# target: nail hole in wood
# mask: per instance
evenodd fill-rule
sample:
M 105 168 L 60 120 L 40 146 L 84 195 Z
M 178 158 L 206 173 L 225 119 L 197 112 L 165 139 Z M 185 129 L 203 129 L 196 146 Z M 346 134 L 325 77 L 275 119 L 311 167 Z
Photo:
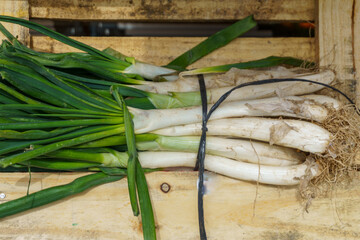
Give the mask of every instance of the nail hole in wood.
M 171 187 L 168 183 L 162 183 L 160 187 L 161 191 L 165 193 L 168 193 L 170 191 Z

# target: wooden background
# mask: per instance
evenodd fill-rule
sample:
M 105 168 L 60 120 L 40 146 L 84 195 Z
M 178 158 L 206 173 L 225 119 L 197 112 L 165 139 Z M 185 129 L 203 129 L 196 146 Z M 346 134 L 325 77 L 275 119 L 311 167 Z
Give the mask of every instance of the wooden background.
M 0 14 L 27 18 L 71 19 L 84 20 L 167 21 L 222 21 L 240 19 L 252 13 L 257 21 L 314 21 L 316 25 L 316 38 L 251 38 L 237 39 L 224 48 L 216 51 L 193 65 L 193 67 L 208 66 L 261 58 L 271 55 L 291 56 L 317 61 L 321 67 L 330 67 L 335 71 L 342 88 L 359 104 L 360 86 L 359 82 L 360 54 L 360 0 L 273 0 L 263 1 L 241 0 L 217 1 L 163 0 L 157 1 L 141 0 L 0 0 Z M 255 207 L 256 184 L 235 180 L 209 173 L 207 182 L 209 193 L 204 197 L 206 224 L 209 239 L 294 239 L 360 239 L 360 175 L 355 179 L 353 183 L 345 187 L 336 187 L 329 198 L 317 199 L 313 201 L 308 214 L 304 210 L 304 203 L 299 199 L 296 187 L 287 188 L 259 185 Z M 129 205 L 126 179 L 117 182 L 104 185 L 71 198 L 37 209 L 0 220 L 0 239 L 142 239 L 141 224 L 138 218 L 133 217 Z M 160 172 L 147 175 L 157 226 L 158 238 L 162 240 L 169 239 L 198 239 L 196 172 Z M 77 39 L 100 49 L 110 46 L 138 59 L 157 64 L 167 63 L 181 53 L 200 42 L 204 38 L 164 37 L 81 37 Z M 1 173 L 0 178 L 0 192 L 6 195 L 0 202 L 12 200 L 26 194 L 28 175 L 17 173 Z M 71 49 L 45 37 L 30 36 L 28 31 L 20 27 L 7 24 L 7 28 L 30 46 L 38 50 L 57 52 L 67 51 Z M 52 186 L 67 183 L 81 175 L 76 173 L 68 174 L 32 173 L 31 193 Z M 169 193 L 163 193 L 159 187 L 163 183 L 167 183 L 172 187 Z

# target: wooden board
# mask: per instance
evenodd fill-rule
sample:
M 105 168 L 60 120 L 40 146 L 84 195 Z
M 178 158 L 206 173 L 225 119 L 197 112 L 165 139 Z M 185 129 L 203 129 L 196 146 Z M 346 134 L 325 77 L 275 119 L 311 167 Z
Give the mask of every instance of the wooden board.
M 360 191 L 359 186 L 360 176 L 351 184 L 344 188 L 336 188 L 331 197 L 314 200 L 307 214 L 304 210 L 304 203 L 299 200 L 296 187 L 288 188 L 259 185 L 255 208 L 256 184 L 239 181 L 208 173 L 209 178 L 207 184 L 208 192 L 204 199 L 207 232 L 209 239 L 295 239 L 360 239 Z M 254 13 L 257 20 L 288 21 L 311 21 L 315 19 L 315 1 L 311 0 L 300 1 L 294 0 L 269 1 L 233 0 L 227 2 L 202 0 L 198 1 L 182 0 L 177 1 L 119 0 L 62 0 L 30 0 L 30 18 L 45 18 L 85 20 L 168 21 L 222 21 L 235 20 Z M 132 216 L 128 196 L 126 179 L 121 181 L 104 185 L 71 198 L 34 210 L 0 220 L 0 239 L 142 239 L 140 220 Z M 360 53 L 356 40 L 360 38 L 356 30 L 352 41 L 352 33 L 359 25 L 359 0 L 343 1 L 318 0 L 318 39 L 306 38 L 239 38 L 226 47 L 211 54 L 191 67 L 209 66 L 256 59 L 271 55 L 292 56 L 310 60 L 319 59 L 321 66 L 329 66 L 336 70 L 340 80 L 351 81 L 350 66 L 360 68 L 358 55 L 353 57 L 355 64 L 351 65 L 349 59 L 354 46 L 354 53 Z M 197 172 L 158 172 L 147 175 L 157 226 L 158 239 L 198 239 L 196 191 Z M 144 37 L 124 38 L 85 38 L 76 38 L 100 49 L 110 46 L 140 60 L 162 65 L 168 63 L 176 56 L 200 42 L 204 38 L 148 38 Z M 4 202 L 23 196 L 26 192 L 29 175 L 18 173 L 1 173 L 0 192 L 5 194 Z M 52 186 L 69 182 L 82 174 L 67 174 L 33 173 L 31 191 L 36 191 Z M 36 50 L 59 52 L 71 50 L 58 43 L 43 37 L 31 37 L 32 45 Z M 0 13 L 9 15 L 18 16 L 15 10 L 26 9 L 26 1 L 1 0 Z M 165 193 L 160 190 L 161 183 L 168 183 L 171 187 L 170 192 Z M 8 14 L 3 9 L 13 9 Z M 319 50 L 315 56 L 315 44 Z
M 239 38 L 222 48 L 215 51 L 209 55 L 190 66 L 194 68 L 196 67 L 211 66 L 258 59 L 273 55 L 297 57 L 306 60 L 315 61 L 315 42 L 313 38 Z M 206 38 L 194 37 L 190 38 L 182 37 L 75 37 L 74 39 L 78 40 L 99 49 L 103 49 L 110 46 L 126 55 L 135 57 L 138 60 L 160 65 L 165 65 L 184 52 L 190 49 Z M 59 42 L 46 37 L 33 36 L 32 39 L 32 47 L 39 51 L 55 52 L 74 51 L 76 50 L 67 46 Z
M 334 0 L 318 0 L 317 33 L 316 32 L 317 40 L 317 59 L 320 67 L 327 67 L 334 70 L 337 78 L 341 84 L 339 87 L 342 90 L 353 99 L 355 99 L 356 91 L 356 82 L 354 78 L 353 26 L 354 2 L 353 0 L 342 1 Z
M 314 0 L 272 0 L 264 1 L 242 0 L 228 0 L 225 5 L 223 1 L 216 1 L 200 0 L 196 1 L 188 0 L 177 0 L 179 1 L 165 0 L 158 1 L 152 0 L 60 0 L 29 0 L 30 8 L 30 18 L 37 18 L 67 19 L 86 20 L 100 20 L 98 19 L 113 20 L 159 21 L 163 20 L 180 21 L 227 20 L 237 20 L 253 14 L 257 20 L 272 20 L 311 21 L 315 19 L 315 4 Z
M 28 1 L 26 0 L 0 0 L 0 15 L 7 15 L 21 18 L 25 19 L 29 19 L 29 13 L 28 9 L 29 9 Z M 18 25 L 5 23 L 2 23 L 8 31 L 10 31 L 13 35 L 18 37 L 19 40 L 26 44 L 28 44 L 29 40 L 29 30 L 25 28 Z M 0 33 L 0 40 L 5 39 L 5 35 L 4 37 L 2 33 Z
M 358 186 L 360 182 L 360 177 L 345 188 L 337 188 L 333 193 L 331 198 L 318 199 L 313 201 L 308 213 L 305 212 L 303 203 L 299 201 L 296 188 L 275 187 L 259 185 L 255 208 L 256 184 L 231 179 L 213 174 L 207 173 L 207 193 L 204 198 L 207 234 L 209 239 L 242 239 L 246 240 L 261 239 L 268 240 L 279 239 L 284 240 L 293 239 L 297 240 L 324 239 L 330 240 L 349 239 L 360 239 L 360 190 Z M 132 216 L 127 193 L 127 183 L 125 179 L 120 181 L 100 186 L 77 196 L 20 214 L 0 220 L 0 239 L 17 239 L 18 234 L 24 239 L 142 239 L 140 222 L 138 218 Z M 150 188 L 150 193 L 154 207 L 158 238 L 162 240 L 169 239 L 199 239 L 197 223 L 197 192 L 196 188 L 197 172 L 159 172 L 146 175 Z M 26 193 L 28 174 L 10 173 L 3 173 L 1 177 L 0 191 L 6 194 L 5 200 L 10 200 L 21 196 Z M 31 191 L 35 191 L 55 185 L 69 182 L 81 174 L 66 174 L 32 173 Z M 161 183 L 168 183 L 172 189 L 167 193 L 161 192 Z

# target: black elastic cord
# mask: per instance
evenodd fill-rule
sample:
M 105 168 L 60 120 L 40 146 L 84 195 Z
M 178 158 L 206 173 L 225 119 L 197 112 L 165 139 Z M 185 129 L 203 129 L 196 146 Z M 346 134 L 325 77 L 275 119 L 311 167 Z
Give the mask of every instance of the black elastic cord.
M 202 105 L 202 138 L 204 135 L 204 140 L 201 139 L 200 143 L 206 141 L 206 133 L 207 129 L 206 125 L 207 121 L 207 95 L 206 88 L 204 80 L 204 76 L 201 74 L 202 75 L 197 75 L 200 88 L 201 101 Z M 203 147 L 203 149 L 205 153 L 205 146 L 200 145 L 198 151 L 197 161 L 195 166 L 194 170 L 198 170 L 199 168 L 199 155 Z
M 196 164 L 194 170 L 199 170 L 198 195 L 198 213 L 200 236 L 201 240 L 207 240 L 204 221 L 203 199 L 204 189 L 203 181 L 204 173 L 204 164 L 206 148 L 206 135 L 207 129 L 206 125 L 213 112 L 217 109 L 221 103 L 225 101 L 228 96 L 235 90 L 244 87 L 249 86 L 262 85 L 271 83 L 286 82 L 306 82 L 324 86 L 337 92 L 346 98 L 355 108 L 356 112 L 360 115 L 360 113 L 356 107 L 353 101 L 344 93 L 338 89 L 326 84 L 310 80 L 293 78 L 279 79 L 267 79 L 244 83 L 237 86 L 231 89 L 221 96 L 217 102 L 211 107 L 209 112 L 207 112 L 207 99 L 206 88 L 204 80 L 204 75 L 197 75 L 199 84 L 202 103 L 202 134 L 200 140 Z
M 201 97 L 202 103 L 202 134 L 200 140 L 195 170 L 198 170 L 198 217 L 200 237 L 201 240 L 207 240 L 206 233 L 204 219 L 203 198 L 204 192 L 204 171 L 205 169 L 204 164 L 206 148 L 206 135 L 207 127 L 206 129 L 207 115 L 207 99 L 206 88 L 204 80 L 204 76 L 202 74 L 198 76 L 198 80 L 200 88 Z

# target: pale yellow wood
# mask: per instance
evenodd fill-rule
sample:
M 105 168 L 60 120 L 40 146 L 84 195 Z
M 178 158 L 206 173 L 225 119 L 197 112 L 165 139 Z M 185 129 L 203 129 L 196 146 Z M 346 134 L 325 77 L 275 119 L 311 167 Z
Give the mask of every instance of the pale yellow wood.
M 25 19 L 29 19 L 29 7 L 28 0 L 0 0 L 0 15 L 5 15 L 22 18 Z M 12 33 L 15 36 L 21 41 L 26 44 L 30 43 L 29 42 L 29 30 L 26 28 L 22 27 L 18 25 L 7 23 L 0 23 L 2 24 L 6 27 L 8 31 Z M 5 38 L 5 37 L 1 32 L 0 35 L 0 40 Z
M 258 190 L 258 195 L 254 211 L 253 205 L 256 192 L 256 184 L 234 180 L 209 173 L 208 193 L 205 197 L 206 226 L 209 239 L 344 239 L 360 239 L 360 200 L 359 177 L 345 189 L 337 188 L 332 197 L 314 200 L 307 214 L 303 203 L 299 201 L 296 188 L 281 188 L 261 185 Z M 0 221 L 0 239 L 91 239 L 142 239 L 140 220 L 132 216 L 128 196 L 126 179 L 121 181 L 104 185 L 71 198 L 25 213 L 10 217 Z M 83 1 L 30 0 L 31 17 L 44 18 L 78 19 L 163 20 L 234 20 L 255 12 L 256 19 L 279 20 L 314 20 L 314 1 L 229 1 L 225 4 L 220 1 L 165 1 L 117 1 L 113 0 Z M 197 172 L 183 172 L 169 173 L 163 172 L 147 174 L 156 220 L 159 239 L 199 239 L 197 224 L 197 193 L 196 188 Z M 353 10 L 347 1 L 319 1 L 318 45 L 319 51 L 318 58 L 322 66 L 329 66 L 336 70 L 339 79 L 351 79 L 349 54 L 351 50 L 349 46 L 349 19 Z M 246 38 L 237 40 L 196 63 L 191 67 L 209 66 L 256 59 L 274 55 L 291 56 L 309 60 L 315 60 L 315 40 L 310 38 L 270 38 L 260 39 Z M 101 49 L 109 46 L 143 61 L 161 65 L 169 62 L 176 56 L 196 45 L 202 38 L 97 38 L 86 37 L 77 39 Z M 0 192 L 7 194 L 4 202 L 25 195 L 28 179 L 28 174 L 11 173 L 2 173 L 0 177 Z M 55 185 L 67 183 L 83 174 L 67 174 L 33 173 L 32 192 Z M 33 46 L 38 50 L 57 52 L 72 50 L 44 37 L 32 37 Z M 160 185 L 165 182 L 171 186 L 170 193 L 163 193 L 160 189 Z M 359 52 L 359 48 L 354 47 L 355 54 Z M 354 60 L 359 60 L 356 54 Z M 359 16 L 355 14 L 357 21 Z M 360 65 L 356 62 L 355 67 Z
M 235 40 L 226 46 L 217 50 L 195 63 L 190 67 L 196 67 L 211 66 L 258 59 L 273 55 L 282 56 L 288 56 L 300 58 L 306 60 L 315 61 L 315 44 L 314 39 L 310 38 L 241 38 Z M 189 38 L 181 37 L 76 37 L 75 39 L 99 49 L 103 49 L 107 47 L 111 47 L 121 52 L 126 55 L 134 57 L 139 60 L 155 64 L 162 65 L 168 64 L 172 60 L 184 52 L 190 49 L 206 38 L 198 37 Z M 41 51 L 60 52 L 76 50 L 63 44 L 45 37 L 33 37 L 32 39 L 32 45 L 34 49 Z
M 348 239 L 360 239 L 360 200 L 359 177 L 351 184 L 345 188 L 338 187 L 333 193 L 331 198 L 314 199 L 307 214 L 304 210 L 304 204 L 299 201 L 296 187 L 287 188 L 259 185 L 255 211 L 253 207 L 256 191 L 256 184 L 239 181 L 213 174 L 207 173 L 207 193 L 204 197 L 206 224 L 209 239 L 242 239 L 246 240 L 261 239 L 294 239 L 298 240 L 323 239 L 331 240 Z M 44 207 L 3 219 L 0 223 L 0 239 L 16 239 L 20 233 L 23 239 L 142 239 L 140 222 L 138 218 L 132 216 L 127 194 L 127 183 L 125 179 L 120 181 L 100 186 L 74 197 L 54 203 Z M 156 219 L 158 238 L 162 240 L 171 239 L 199 239 L 197 223 L 197 192 L 196 188 L 197 172 L 159 172 L 146 175 L 148 181 Z M 1 173 L 0 191 L 6 194 L 5 200 L 10 200 L 22 196 L 26 193 L 28 174 L 12 173 Z M 33 173 L 31 191 L 36 191 L 55 185 L 67 183 L 82 174 Z M 162 183 L 168 183 L 172 189 L 167 193 L 162 192 L 160 188 Z
M 353 22 L 353 36 L 354 54 L 353 52 L 354 58 L 354 64 L 356 84 L 357 88 L 356 89 L 356 103 L 359 108 L 360 106 L 360 0 L 355 0 L 354 8 L 353 13 L 354 11 Z M 359 159 L 359 163 L 360 165 L 360 161 Z
M 317 28 L 317 56 L 320 67 L 328 67 L 336 71 L 336 76 L 341 84 L 340 88 L 353 99 L 355 99 L 356 82 L 354 78 L 353 51 L 353 38 L 352 34 L 353 20 L 352 18 L 353 14 L 354 0 L 348 0 L 344 1 L 340 0 L 317 0 L 318 7 Z
M 274 0 L 264 1 L 242 0 L 227 0 L 226 3 L 222 1 L 218 1 L 200 0 L 196 1 L 190 0 L 178 0 L 176 1 L 166 0 L 87 0 L 89 1 L 80 0 L 29 0 L 30 4 L 30 13 L 32 18 L 74 19 L 89 20 L 105 19 L 110 20 L 172 20 L 179 21 L 183 20 L 188 21 L 215 20 L 237 20 L 252 14 L 259 20 L 284 20 L 307 21 L 314 20 L 315 14 L 314 8 L 315 6 L 314 0 Z

